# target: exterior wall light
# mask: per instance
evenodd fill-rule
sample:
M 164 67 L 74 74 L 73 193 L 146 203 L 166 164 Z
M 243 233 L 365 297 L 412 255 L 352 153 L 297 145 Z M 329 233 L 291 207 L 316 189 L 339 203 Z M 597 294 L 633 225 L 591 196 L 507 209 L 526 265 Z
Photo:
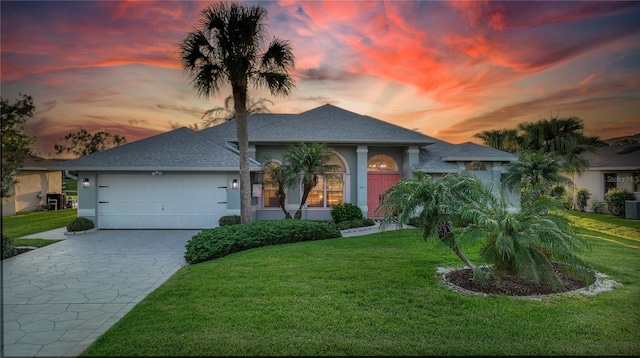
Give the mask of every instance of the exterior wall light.
M 90 187 L 90 183 L 88 178 L 84 178 L 83 182 L 82 183 L 82 187 L 85 188 L 85 189 Z
M 231 184 L 232 189 L 238 189 L 239 184 L 237 179 L 234 179 Z

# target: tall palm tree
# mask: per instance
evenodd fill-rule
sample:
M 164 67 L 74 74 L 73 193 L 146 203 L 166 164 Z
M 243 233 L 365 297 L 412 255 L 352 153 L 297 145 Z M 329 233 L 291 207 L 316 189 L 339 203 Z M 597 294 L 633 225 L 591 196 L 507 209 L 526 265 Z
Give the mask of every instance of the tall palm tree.
M 284 154 L 284 159 L 287 164 L 286 168 L 297 178 L 302 188 L 302 197 L 299 207 L 294 216 L 294 219 L 300 220 L 302 216 L 302 210 L 312 189 L 319 183 L 319 176 L 322 176 L 337 169 L 335 165 L 327 164 L 333 155 L 330 149 L 324 144 L 314 143 L 307 145 L 304 143 L 300 143 L 290 147 Z
M 249 162 L 247 112 L 247 93 L 250 82 L 256 86 L 266 86 L 274 96 L 281 95 L 288 95 L 294 87 L 293 79 L 290 73 L 294 68 L 294 57 L 291 45 L 287 42 L 274 37 L 263 52 L 266 37 L 265 20 L 267 16 L 267 10 L 259 6 L 246 6 L 236 3 L 219 2 L 211 5 L 202 11 L 202 17 L 195 29 L 187 35 L 180 45 L 181 68 L 190 75 L 194 87 L 200 96 L 209 97 L 220 91 L 225 82 L 231 84 L 237 131 L 237 135 L 240 158 L 240 171 L 241 223 L 251 222 L 251 196 Z
M 235 119 L 235 114 L 233 96 L 228 96 L 224 101 L 224 106 L 220 107 L 215 107 L 206 111 L 202 117 L 203 128 L 208 128 Z M 266 103 L 274 104 L 273 102 L 267 99 L 263 98 L 256 100 L 249 98 L 246 109 L 247 115 L 258 113 L 269 113 L 270 111 L 267 107 Z

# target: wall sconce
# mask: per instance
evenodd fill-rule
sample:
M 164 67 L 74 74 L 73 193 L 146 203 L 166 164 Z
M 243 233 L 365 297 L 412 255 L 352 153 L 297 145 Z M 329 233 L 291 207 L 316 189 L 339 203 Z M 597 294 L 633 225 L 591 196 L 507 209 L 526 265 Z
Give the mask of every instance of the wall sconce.
M 84 187 L 85 189 L 90 187 L 90 183 L 88 178 L 84 178 L 82 185 L 83 189 Z
M 231 184 L 232 189 L 238 189 L 238 186 L 239 184 L 237 179 L 234 179 Z
M 151 173 L 152 175 L 153 176 L 160 175 L 164 174 L 160 171 L 155 171 Z

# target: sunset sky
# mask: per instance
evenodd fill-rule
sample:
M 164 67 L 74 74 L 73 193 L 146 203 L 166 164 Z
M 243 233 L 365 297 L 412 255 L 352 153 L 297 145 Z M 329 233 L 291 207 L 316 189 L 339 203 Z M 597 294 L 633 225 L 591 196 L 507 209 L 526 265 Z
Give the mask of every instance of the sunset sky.
M 406 1 L 371 2 L 355 1 L 283 1 L 257 2 L 268 10 L 269 34 L 292 42 L 296 59 L 295 82 L 297 87 L 289 98 L 272 98 L 267 91 L 251 89 L 250 96 L 268 98 L 275 103 L 270 108 L 273 113 L 298 113 L 328 103 L 454 143 L 473 141 L 473 134 L 483 130 L 513 128 L 519 123 L 557 116 L 578 116 L 584 120 L 587 134 L 605 138 L 640 133 L 640 2 Z M 179 68 L 178 45 L 200 18 L 200 11 L 212 2 L 168 1 L 1 1 L 1 96 L 14 102 L 19 92 L 33 96 L 37 113 L 28 122 L 30 134 L 37 137 L 41 156 L 53 155 L 53 143 L 66 134 L 83 129 L 123 135 L 130 142 L 170 130 L 172 125 L 189 126 L 200 124 L 203 111 L 221 105 L 231 89 L 226 87 L 216 98 L 198 98 L 187 75 Z

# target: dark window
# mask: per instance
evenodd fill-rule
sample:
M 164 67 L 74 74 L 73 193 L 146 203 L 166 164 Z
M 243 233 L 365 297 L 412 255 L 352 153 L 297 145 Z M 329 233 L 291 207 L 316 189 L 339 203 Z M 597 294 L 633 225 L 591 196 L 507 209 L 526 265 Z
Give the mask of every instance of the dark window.
M 605 173 L 604 176 L 604 190 L 605 194 L 611 189 L 613 188 L 617 188 L 617 183 L 618 179 L 617 177 L 617 173 Z

